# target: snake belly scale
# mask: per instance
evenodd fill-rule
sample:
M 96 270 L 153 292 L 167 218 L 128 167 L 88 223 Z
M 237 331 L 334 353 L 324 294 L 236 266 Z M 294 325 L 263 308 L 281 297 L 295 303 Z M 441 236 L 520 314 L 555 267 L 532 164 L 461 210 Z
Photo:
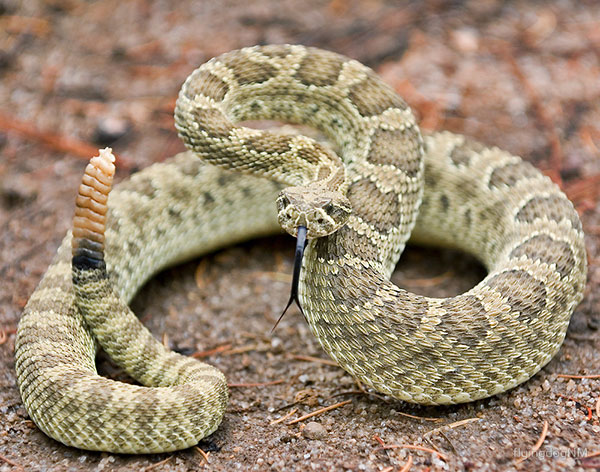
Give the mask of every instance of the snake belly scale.
M 16 372 L 22 399 L 32 419 L 46 434 L 66 444 L 85 449 L 138 453 L 168 451 L 192 446 L 218 427 L 228 402 L 225 376 L 215 368 L 163 349 L 126 306 L 144 282 L 162 268 L 240 241 L 280 231 L 275 203 L 285 186 L 307 187 L 316 199 L 330 191 L 343 194 L 340 205 L 323 198 L 325 212 L 290 211 L 281 203 L 279 215 L 297 222 L 321 216 L 318 228 L 329 228 L 340 214 L 345 222 L 336 232 L 309 240 L 300 277 L 299 296 L 310 328 L 328 354 L 357 379 L 379 391 L 405 401 L 431 405 L 467 402 L 503 392 L 530 378 L 552 358 L 563 341 L 572 312 L 581 300 L 586 279 L 586 259 L 581 223 L 571 203 L 550 180 L 520 158 L 445 131 L 422 137 L 409 109 L 397 95 L 362 64 L 331 52 L 300 46 L 277 45 L 247 48 L 222 55 L 198 68 L 183 85 L 176 109 L 176 126 L 190 151 L 137 173 L 114 189 L 105 212 L 112 164 L 106 151 L 91 161 L 80 189 L 74 235 L 67 234 L 48 270 L 26 306 L 19 325 L 16 346 Z M 445 300 L 418 296 L 395 286 L 388 280 L 409 236 L 416 242 L 454 247 L 476 255 L 489 270 L 485 279 L 466 293 Z M 267 118 L 307 124 L 322 130 L 335 145 L 338 155 L 307 138 L 274 134 L 233 125 L 237 121 Z M 98 376 L 94 362 L 97 344 L 144 386 L 124 384 Z M 100 253 L 101 263 L 89 264 Z

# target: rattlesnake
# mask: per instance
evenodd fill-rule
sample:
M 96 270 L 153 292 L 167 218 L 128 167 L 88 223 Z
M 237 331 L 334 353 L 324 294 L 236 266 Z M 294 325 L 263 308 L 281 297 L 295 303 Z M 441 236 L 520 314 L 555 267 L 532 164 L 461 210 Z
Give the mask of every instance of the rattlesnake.
M 111 193 L 106 234 L 106 279 L 102 259 L 105 202 L 113 166 L 108 151 L 93 159 L 80 190 L 74 240 L 68 233 L 47 272 L 22 313 L 16 344 L 16 371 L 22 399 L 32 419 L 44 432 L 68 445 L 88 449 L 135 453 L 166 451 L 189 447 L 218 427 L 228 398 L 224 375 L 214 368 L 168 351 L 144 329 L 125 304 L 151 275 L 166 266 L 243 240 L 278 232 L 275 203 L 284 184 L 307 187 L 318 210 L 303 208 L 294 191 L 279 197 L 279 216 L 291 232 L 315 217 L 325 234 L 341 225 L 338 232 L 309 240 L 300 276 L 299 300 L 311 329 L 331 358 L 361 382 L 397 399 L 424 404 L 449 404 L 475 400 L 502 392 L 530 378 L 554 356 L 562 342 L 573 310 L 581 299 L 586 277 L 586 260 L 581 223 L 570 202 L 549 179 L 519 158 L 445 131 L 422 137 L 406 104 L 367 67 L 337 54 L 301 46 L 263 46 L 229 52 L 196 69 L 183 86 L 176 109 L 176 125 L 190 151 L 139 172 Z M 484 280 L 465 294 L 442 300 L 415 295 L 392 285 L 389 278 L 419 213 L 411 238 L 417 242 L 454 247 L 476 255 L 490 272 Z M 305 137 L 277 135 L 235 126 L 230 122 L 264 118 L 308 124 L 321 130 L 331 139 L 346 167 L 333 152 Z M 95 367 L 96 338 L 116 362 L 149 388 L 120 383 L 98 376 Z M 217 165 L 243 171 L 236 173 L 199 161 L 196 154 Z M 77 299 L 72 282 L 71 245 L 74 251 L 73 270 Z

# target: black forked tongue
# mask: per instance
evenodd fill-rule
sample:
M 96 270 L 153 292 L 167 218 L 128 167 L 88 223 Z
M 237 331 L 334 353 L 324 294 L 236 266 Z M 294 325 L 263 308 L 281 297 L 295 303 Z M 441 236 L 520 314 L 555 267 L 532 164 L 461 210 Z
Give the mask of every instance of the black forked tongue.
M 307 242 L 306 236 L 307 234 L 307 228 L 303 226 L 299 226 L 297 232 L 297 237 L 294 261 L 294 265 L 292 283 L 290 297 L 285 308 L 277 321 L 273 327 L 271 333 L 276 328 L 290 306 L 295 302 L 303 316 L 305 316 L 298 297 L 299 278 L 303 259 L 304 252 Z

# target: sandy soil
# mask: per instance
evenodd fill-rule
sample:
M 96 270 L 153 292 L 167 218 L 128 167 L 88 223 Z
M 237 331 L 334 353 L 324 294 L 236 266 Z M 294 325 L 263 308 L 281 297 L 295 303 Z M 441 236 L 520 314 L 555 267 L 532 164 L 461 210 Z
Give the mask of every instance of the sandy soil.
M 600 168 L 600 9 L 597 2 L 568 0 L 546 2 L 506 1 L 423 2 L 347 1 L 290 0 L 153 2 L 149 1 L 1 0 L 0 5 L 0 331 L 0 470 L 131 470 L 184 471 L 188 470 L 477 471 L 514 470 L 527 471 L 600 470 L 600 379 L 572 379 L 559 376 L 600 374 L 599 308 Z M 192 69 L 214 55 L 246 45 L 273 42 L 301 43 L 335 50 L 371 65 L 411 103 L 426 129 L 451 129 L 519 154 L 559 181 L 575 202 L 586 229 L 590 266 L 586 298 L 574 314 L 562 351 L 532 380 L 504 395 L 466 405 L 444 408 L 420 408 L 362 391 L 349 375 L 328 361 L 297 310 L 290 312 L 272 336 L 270 330 L 288 296 L 293 240 L 284 236 L 246 243 L 161 273 L 140 292 L 132 306 L 156 335 L 184 353 L 206 352 L 206 359 L 223 370 L 232 384 L 273 382 L 273 385 L 232 387 L 230 405 L 219 431 L 198 445 L 208 454 L 208 466 L 198 449 L 138 457 L 85 452 L 68 448 L 44 436 L 27 416 L 15 384 L 13 349 L 18 318 L 70 223 L 75 193 L 89 149 L 109 144 L 125 158 L 119 178 L 184 149 L 173 130 L 172 109 L 179 86 Z M 434 296 L 451 296 L 472 287 L 485 274 L 475 259 L 449 251 L 408 248 L 397 268 L 393 281 L 410 290 Z M 347 403 L 320 415 L 288 426 L 290 419 L 341 402 Z M 122 375 L 101 356 L 99 366 L 104 373 L 121 379 Z M 543 441 L 535 455 L 517 464 L 539 440 Z M 296 409 L 286 421 L 271 424 Z M 438 452 L 415 450 L 415 444 Z M 412 446 L 382 449 L 382 445 Z

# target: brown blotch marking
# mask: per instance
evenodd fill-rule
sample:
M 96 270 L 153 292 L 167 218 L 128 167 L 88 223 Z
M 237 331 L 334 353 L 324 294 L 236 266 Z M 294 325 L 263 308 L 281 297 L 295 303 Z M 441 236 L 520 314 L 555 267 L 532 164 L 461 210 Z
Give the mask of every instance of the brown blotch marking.
M 330 168 L 325 166 L 320 166 L 319 169 L 317 177 L 317 180 L 323 180 L 330 176 L 331 172 L 331 170 Z
M 472 221 L 471 209 L 469 208 L 467 208 L 464 214 L 465 226 L 466 227 L 471 227 Z
M 358 233 L 348 226 L 344 226 L 335 233 L 328 237 L 316 239 L 315 248 L 317 257 L 329 261 L 334 261 L 344 257 L 349 254 L 359 257 L 362 260 L 378 260 L 378 254 L 377 247 L 364 235 Z
M 132 360 L 128 369 L 131 376 L 135 379 L 139 381 L 144 378 L 147 371 L 147 367 L 148 363 L 162 360 L 163 352 L 158 342 L 154 338 L 143 331 L 139 325 L 130 323 L 127 335 L 128 341 L 130 343 L 143 344 L 142 348 L 136 358 Z M 120 356 L 127 352 L 126 346 L 117 350 Z M 154 376 L 151 380 L 157 386 Z
M 170 374 L 173 384 L 177 384 L 188 383 L 192 379 L 199 377 L 203 372 L 203 370 L 194 359 L 188 358 L 179 358 L 177 362 L 172 365 L 169 369 Z M 164 371 L 164 367 L 160 370 Z
M 423 296 L 411 293 L 401 289 L 396 289 L 393 312 L 398 315 L 384 320 L 381 320 L 390 325 L 389 329 L 395 332 L 399 332 L 404 336 L 410 336 L 419 329 L 422 318 L 429 308 L 429 302 Z
M 302 60 L 298 70 L 296 76 L 303 84 L 320 86 L 333 85 L 337 80 L 342 69 L 344 63 L 346 59 L 332 52 L 319 50 L 309 50 L 309 52 Z
M 494 289 L 500 293 L 506 298 L 513 311 L 520 312 L 519 319 L 522 321 L 531 320 L 539 317 L 546 305 L 546 290 L 543 282 L 536 279 L 528 273 L 522 270 L 512 270 L 500 273 L 492 277 L 488 280 L 486 285 Z
M 247 186 L 243 186 L 239 188 L 241 192 L 244 197 L 249 198 L 253 195 L 254 192 L 252 188 Z
M 183 219 L 181 210 L 171 207 L 169 207 L 167 211 L 168 214 L 175 224 L 179 224 Z
M 353 241 L 350 250 L 354 256 L 364 261 L 374 261 L 379 259 L 379 256 L 377 248 L 369 239 L 366 235 L 360 234 L 345 225 L 345 231 L 341 236 L 345 235 L 345 239 Z
M 225 54 L 218 59 L 225 64 L 233 73 L 238 83 L 242 85 L 253 83 L 262 83 L 277 75 L 277 71 L 272 65 L 263 62 L 259 63 L 249 59 L 249 57 L 236 51 L 235 53 Z M 265 54 L 264 48 L 261 52 Z
M 47 273 L 42 280 L 39 285 L 40 288 L 55 288 L 67 293 L 72 289 L 72 276 L 70 270 L 67 274 L 60 273 L 51 275 Z
M 162 355 L 157 359 L 160 365 L 160 368 L 152 380 L 152 384 L 163 386 L 175 386 L 180 379 L 178 377 L 179 368 L 183 363 L 187 366 L 193 366 L 197 364 L 195 360 L 190 358 L 186 358 L 180 355 L 173 353 L 169 353 L 165 355 Z
M 495 169 L 492 173 L 488 185 L 490 189 L 494 188 L 498 188 L 504 185 L 512 186 L 520 180 L 535 177 L 539 175 L 538 171 L 529 163 L 522 161 L 521 162 L 509 164 L 503 166 Z
M 441 333 L 453 333 L 457 338 L 457 342 L 464 344 L 470 347 L 476 346 L 485 334 L 481 332 L 490 328 L 489 323 L 486 323 L 485 308 L 477 298 L 471 295 L 461 295 L 445 300 L 441 303 L 441 307 L 446 311 L 446 315 L 442 317 L 442 321 L 439 326 Z M 476 320 L 478 330 L 475 330 L 474 323 L 467 322 L 467 317 Z
M 209 71 L 204 69 L 199 69 L 194 75 L 194 79 L 188 86 L 186 90 L 186 95 L 193 100 L 195 96 L 200 94 L 213 99 L 218 102 L 222 101 L 229 90 L 229 86 L 220 78 Z
M 87 402 L 87 408 L 92 409 L 99 409 L 98 412 L 106 408 L 106 405 L 112 404 L 113 400 L 112 390 L 109 389 L 106 381 L 96 381 L 94 379 L 90 382 L 82 382 L 85 386 L 76 401 L 67 403 L 61 413 L 64 417 L 61 426 L 67 431 L 72 431 L 76 430 L 75 425 L 82 417 L 78 414 L 77 409 L 81 407 L 81 403 Z M 89 426 L 92 431 L 101 429 L 105 420 L 101 415 L 96 416 L 92 415 L 89 419 Z M 89 374 L 85 376 L 79 378 L 89 380 Z M 119 419 L 117 414 L 111 420 Z M 65 414 L 67 412 L 71 414 Z
M 192 112 L 194 121 L 199 125 L 200 129 L 206 131 L 210 136 L 219 138 L 228 137 L 231 132 L 235 127 L 220 111 L 215 109 L 195 108 Z M 185 132 L 181 134 L 186 138 Z
M 476 141 L 465 138 L 463 143 L 454 147 L 450 154 L 450 158 L 455 165 L 468 165 L 473 154 L 481 152 L 485 147 L 480 143 Z
M 272 134 L 270 133 L 265 133 L 258 136 L 253 136 L 245 139 L 243 143 L 249 150 L 260 154 L 265 153 L 267 154 L 282 153 L 290 151 L 290 144 L 293 138 L 289 136 Z
M 559 222 L 565 219 L 569 220 L 573 228 L 581 230 L 581 223 L 577 214 L 573 208 L 571 203 L 561 194 L 558 195 L 552 195 L 548 197 L 534 197 L 530 199 L 516 215 L 516 219 L 521 222 L 533 223 L 536 219 L 545 217 L 554 221 Z
M 217 181 L 219 185 L 223 187 L 228 185 L 228 184 L 236 182 L 238 179 L 238 175 L 230 172 L 223 172 L 218 176 Z
M 347 195 L 351 203 L 355 215 L 359 217 L 365 222 L 374 226 L 378 231 L 387 232 L 394 228 L 399 226 L 402 222 L 401 215 L 401 209 L 398 197 L 394 192 L 382 193 L 373 182 L 366 178 L 355 182 L 350 185 Z
M 375 132 L 372 137 L 370 148 L 367 159 L 371 163 L 379 165 L 391 165 L 399 167 L 402 170 L 410 177 L 414 177 L 421 169 L 420 135 L 416 127 L 409 127 L 408 129 L 400 130 L 387 130 L 379 128 Z
M 156 418 L 161 414 L 161 404 L 160 400 L 161 396 L 158 389 L 152 388 L 147 388 L 145 389 L 140 389 L 133 392 L 131 396 L 132 400 L 131 403 L 137 405 L 136 411 L 132 413 L 138 417 L 138 421 L 144 418 Z
M 207 205 L 214 204 L 215 200 L 211 193 L 207 192 L 204 192 L 203 194 L 204 200 L 204 204 Z
M 359 112 L 363 116 L 375 116 L 390 108 L 406 109 L 406 105 L 402 98 L 398 95 L 388 86 L 382 82 L 378 78 L 374 73 L 369 72 L 366 79 L 352 86 L 348 95 L 349 99 L 355 104 Z
M 130 189 L 140 194 L 151 198 L 155 197 L 157 190 L 158 190 L 150 176 L 144 176 L 140 174 L 139 178 L 132 179 L 132 184 Z
M 319 147 L 314 148 L 310 148 L 303 146 L 298 148 L 295 153 L 298 158 L 312 165 L 319 165 L 321 162 L 321 158 L 319 154 Z
M 347 264 L 341 264 L 336 275 L 327 284 L 334 298 L 340 300 L 344 300 L 346 305 L 351 308 L 355 306 L 363 307 L 365 301 L 372 299 L 376 296 L 377 287 L 385 281 L 379 273 L 367 268 L 358 269 Z M 327 261 L 346 260 L 346 255 L 351 254 L 362 260 L 378 260 L 377 248 L 349 227 L 344 226 L 334 234 L 324 238 L 320 238 L 315 241 L 315 257 L 322 258 Z M 358 281 L 357 272 L 359 270 L 363 280 Z
M 291 53 L 291 47 L 288 45 L 265 45 L 260 48 L 260 53 L 267 57 L 272 58 L 283 58 L 287 56 Z
M 424 175 L 425 187 L 432 190 L 436 188 L 440 181 L 443 181 L 443 176 L 435 169 L 431 166 L 425 166 Z M 427 194 L 428 192 L 424 192 Z
M 118 219 L 116 218 L 108 218 L 107 220 L 106 229 L 109 230 L 113 231 L 118 234 L 121 230 L 121 225 Z
M 448 197 L 444 194 L 443 193 L 440 197 L 440 204 L 443 211 L 445 213 L 448 211 L 450 204 Z
M 184 186 L 180 180 L 177 185 L 173 185 L 168 192 L 170 196 L 172 196 L 174 201 L 183 203 L 185 206 L 189 202 L 194 201 L 194 197 L 192 192 L 189 186 L 185 185 Z
M 490 205 L 485 206 L 479 213 L 479 218 L 482 222 L 491 221 L 499 222 L 500 219 L 505 215 L 506 209 L 506 203 L 503 201 L 498 201 Z
M 547 235 L 541 234 L 532 237 L 512 250 L 509 257 L 514 258 L 518 258 L 524 255 L 532 260 L 550 264 L 555 263 L 557 270 L 563 278 L 570 274 L 575 265 L 575 258 L 573 252 L 568 244 L 562 241 L 556 241 Z
M 127 209 L 127 213 L 126 218 L 132 223 L 134 227 L 139 228 L 143 228 L 145 223 L 147 223 L 148 217 L 148 210 L 142 205 L 136 205 Z

